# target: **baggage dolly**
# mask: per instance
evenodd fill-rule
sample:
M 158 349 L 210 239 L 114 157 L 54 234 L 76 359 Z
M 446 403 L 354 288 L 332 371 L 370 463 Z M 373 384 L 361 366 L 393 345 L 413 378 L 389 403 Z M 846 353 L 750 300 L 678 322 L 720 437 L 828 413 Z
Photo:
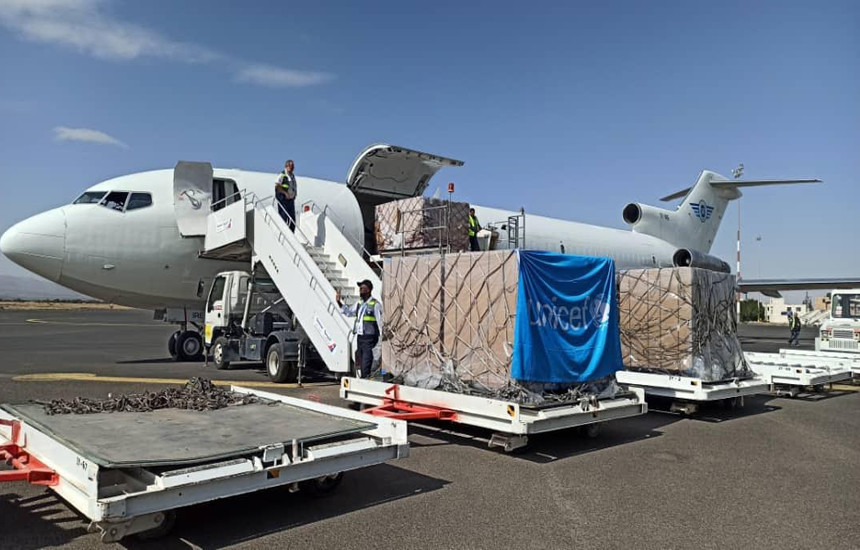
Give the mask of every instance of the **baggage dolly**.
M 583 399 L 578 401 L 531 407 L 513 401 L 434 390 L 365 379 L 347 377 L 341 380 L 340 396 L 344 399 L 372 407 L 363 412 L 379 417 L 407 420 L 423 420 L 434 419 L 483 428 L 494 431 L 487 446 L 503 448 L 506 453 L 527 446 L 529 435 L 581 426 L 590 437 L 596 436 L 601 422 L 644 414 L 648 411 L 643 390 L 635 389 L 619 393 L 615 398 L 599 399 Z
M 811 387 L 818 392 L 835 382 L 852 379 L 851 360 L 834 357 L 827 357 L 827 352 L 797 354 L 790 350 L 782 350 L 778 353 L 745 352 L 745 356 L 753 371 L 767 381 L 771 386 L 771 391 L 778 395 L 787 395 L 794 398 L 805 389 Z
M 177 508 L 285 485 L 292 491 L 305 487 L 316 492 L 327 492 L 336 488 L 345 472 L 408 456 L 407 424 L 400 420 L 369 415 L 334 406 L 232 386 L 233 391 L 262 398 L 268 401 L 205 411 L 162 409 L 150 412 L 124 412 L 48 416 L 41 405 L 0 405 L 0 457 L 12 466 L 13 470 L 0 470 L 0 482 L 24 481 L 49 487 L 90 521 L 89 532 L 100 532 L 102 542 L 114 542 L 135 533 L 148 537 L 167 534 Z
M 743 406 L 744 396 L 768 392 L 770 387 L 765 380 L 757 376 L 745 379 L 732 379 L 714 382 L 706 381 L 698 378 L 658 373 L 624 370 L 616 372 L 616 379 L 619 384 L 644 390 L 644 394 L 673 399 L 672 411 L 687 414 L 694 414 L 702 403 L 722 401 L 729 408 Z

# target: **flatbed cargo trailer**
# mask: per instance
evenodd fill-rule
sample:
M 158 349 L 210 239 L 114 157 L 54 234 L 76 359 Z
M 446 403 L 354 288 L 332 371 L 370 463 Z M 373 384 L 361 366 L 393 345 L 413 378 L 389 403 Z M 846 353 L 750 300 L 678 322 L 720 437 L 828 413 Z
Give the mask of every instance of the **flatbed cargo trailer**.
M 644 391 L 637 389 L 621 392 L 613 398 L 599 399 L 584 399 L 572 402 L 554 403 L 544 406 L 527 406 L 514 401 L 421 388 L 372 380 L 348 377 L 341 380 L 340 395 L 343 399 L 373 407 L 363 412 L 376 416 L 413 420 L 434 419 L 483 428 L 494 431 L 488 446 L 500 447 L 509 452 L 527 445 L 529 435 L 582 426 L 591 437 L 597 435 L 599 424 L 606 421 L 644 414 L 648 411 Z
M 769 384 L 759 376 L 745 379 L 735 379 L 712 382 L 698 378 L 649 372 L 623 370 L 616 372 L 616 380 L 620 384 L 635 388 L 641 388 L 647 395 L 675 399 L 672 409 L 689 414 L 695 413 L 700 403 L 728 400 L 733 405 L 742 405 L 744 396 L 769 392 Z
M 47 415 L 41 405 L 0 405 L 0 458 L 13 466 L 12 470 L 0 470 L 0 481 L 24 481 L 49 487 L 90 521 L 89 531 L 101 533 L 102 542 L 114 542 L 134 533 L 149 536 L 164 534 L 172 524 L 174 509 L 279 486 L 288 486 L 292 492 L 303 487 L 324 492 L 336 488 L 344 472 L 408 456 L 407 427 L 404 421 L 367 415 L 335 406 L 232 386 L 234 392 L 256 396 L 266 401 L 201 412 L 166 408 L 149 412 L 120 412 L 79 415 Z
M 778 353 L 780 357 L 787 360 L 798 361 L 804 360 L 809 361 L 818 366 L 839 367 L 844 367 L 851 371 L 855 377 L 860 377 L 860 355 L 854 353 L 833 351 L 817 350 L 781 349 Z
M 788 395 L 795 398 L 804 388 L 811 387 L 818 391 L 835 382 L 848 380 L 852 378 L 851 362 L 856 362 L 860 368 L 860 360 L 841 359 L 833 357 L 827 357 L 828 352 L 796 354 L 791 350 L 782 350 L 778 353 L 745 352 L 745 356 L 753 371 L 771 384 L 771 391 L 779 395 Z

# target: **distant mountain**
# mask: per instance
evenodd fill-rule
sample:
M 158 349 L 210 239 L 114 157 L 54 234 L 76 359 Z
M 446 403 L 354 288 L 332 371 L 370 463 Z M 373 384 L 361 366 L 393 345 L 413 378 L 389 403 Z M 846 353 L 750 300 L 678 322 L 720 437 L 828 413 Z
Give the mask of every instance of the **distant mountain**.
M 33 277 L 8 275 L 0 275 L 0 299 L 8 300 L 12 299 L 35 300 L 83 300 L 92 301 L 92 299 L 47 280 Z

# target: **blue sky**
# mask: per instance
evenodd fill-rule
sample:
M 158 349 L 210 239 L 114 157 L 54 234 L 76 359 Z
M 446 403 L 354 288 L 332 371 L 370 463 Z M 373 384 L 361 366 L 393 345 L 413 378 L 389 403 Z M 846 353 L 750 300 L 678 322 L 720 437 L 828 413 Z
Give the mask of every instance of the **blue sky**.
M 387 142 L 463 159 L 466 166 L 439 173 L 430 190 L 454 180 L 462 200 L 622 228 L 621 209 L 630 200 L 656 204 L 659 197 L 692 184 L 702 168 L 727 174 L 742 161 L 748 178 L 819 177 L 824 185 L 749 190 L 742 202 L 746 277 L 860 275 L 857 213 L 860 209 L 860 7 L 858 2 L 431 2 L 261 2 L 72 0 L 0 0 L 0 231 L 28 215 L 68 202 L 87 186 L 115 175 L 174 165 L 178 159 L 210 161 L 217 166 L 277 171 L 286 156 L 297 160 L 297 173 L 342 181 L 354 156 L 370 142 Z M 736 207 L 732 205 L 712 251 L 734 264 Z M 21 273 L 3 258 L 0 273 Z

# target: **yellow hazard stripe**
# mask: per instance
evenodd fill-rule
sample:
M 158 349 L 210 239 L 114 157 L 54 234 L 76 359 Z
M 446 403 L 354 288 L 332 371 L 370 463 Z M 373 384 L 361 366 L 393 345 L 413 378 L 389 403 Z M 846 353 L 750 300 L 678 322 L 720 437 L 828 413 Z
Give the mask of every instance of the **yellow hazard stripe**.
M 90 373 L 36 373 L 14 376 L 12 380 L 18 382 L 48 382 L 67 381 L 90 382 L 121 383 L 136 383 L 184 385 L 189 379 L 177 378 L 159 378 L 137 377 L 103 376 Z M 234 385 L 247 387 L 291 389 L 300 387 L 297 383 L 280 383 L 257 381 L 213 380 L 214 384 L 222 386 L 230 386 Z M 315 382 L 311 383 L 304 383 L 301 387 L 316 387 L 336 384 L 336 382 Z

